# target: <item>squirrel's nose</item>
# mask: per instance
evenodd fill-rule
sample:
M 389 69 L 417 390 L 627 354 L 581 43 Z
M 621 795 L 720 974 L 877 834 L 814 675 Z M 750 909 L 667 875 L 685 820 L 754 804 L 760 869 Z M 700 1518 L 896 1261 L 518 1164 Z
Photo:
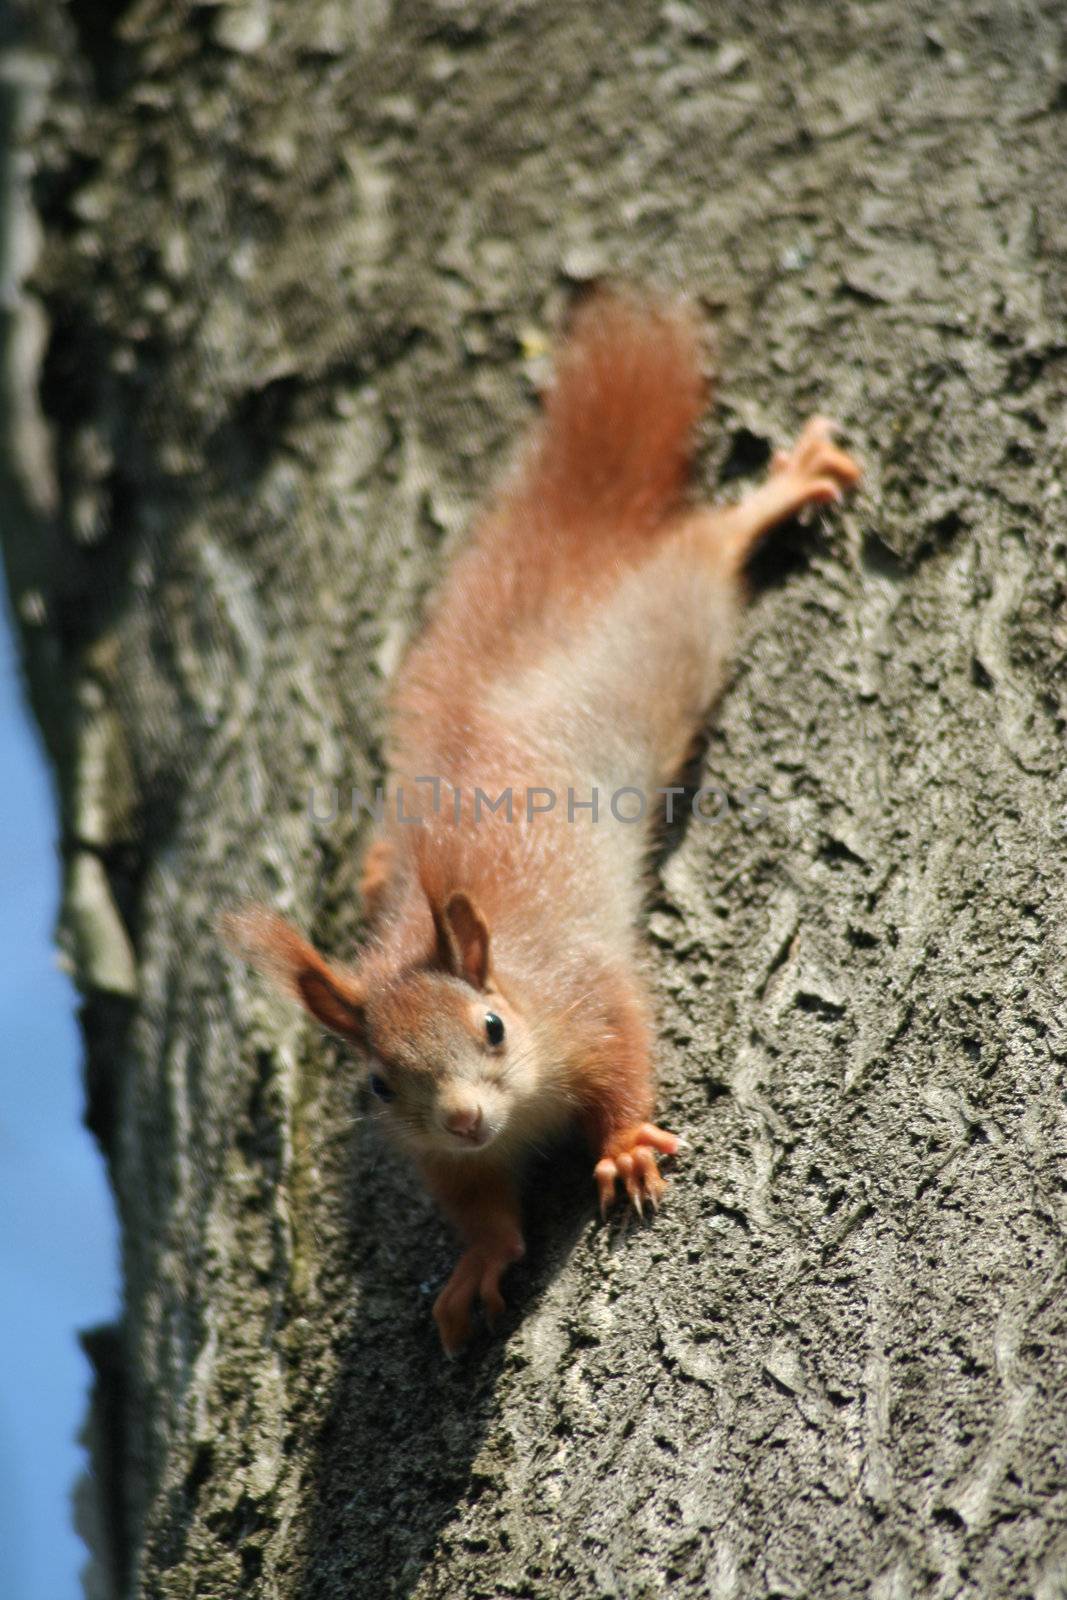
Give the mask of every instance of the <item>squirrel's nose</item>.
M 480 1132 L 482 1120 L 482 1111 L 479 1105 L 456 1107 L 447 1111 L 443 1119 L 445 1128 L 450 1132 L 462 1137 L 473 1138 Z

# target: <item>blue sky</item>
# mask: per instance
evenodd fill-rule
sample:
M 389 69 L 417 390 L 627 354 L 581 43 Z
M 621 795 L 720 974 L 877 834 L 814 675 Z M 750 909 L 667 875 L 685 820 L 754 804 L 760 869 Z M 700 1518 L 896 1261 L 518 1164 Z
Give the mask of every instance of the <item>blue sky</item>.
M 77 1342 L 76 1330 L 114 1317 L 118 1301 L 116 1224 L 101 1157 L 82 1123 L 81 1053 L 72 984 L 57 968 L 51 939 L 59 892 L 55 807 L 39 740 L 25 709 L 9 620 L 0 602 L 0 1311 L 0 1594 L 27 1600 L 77 1600 L 85 1551 L 71 1524 L 71 1485 L 86 1461 L 76 1439 L 85 1410 L 90 1368 Z

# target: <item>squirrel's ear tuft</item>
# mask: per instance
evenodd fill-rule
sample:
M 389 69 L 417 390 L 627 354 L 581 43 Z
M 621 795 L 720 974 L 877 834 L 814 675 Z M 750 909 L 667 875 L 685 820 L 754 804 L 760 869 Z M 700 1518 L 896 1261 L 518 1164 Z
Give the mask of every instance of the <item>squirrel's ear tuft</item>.
M 474 987 L 480 989 L 486 988 L 490 977 L 489 931 L 484 917 L 466 893 L 458 891 L 450 896 L 442 910 L 430 901 L 436 936 L 436 958 L 438 965 L 453 975 L 464 979 Z
M 299 1001 L 326 1028 L 348 1039 L 362 1039 L 365 1024 L 363 987 L 354 975 L 333 969 L 309 942 L 280 917 L 265 908 L 253 905 L 219 917 L 219 934 L 234 953 L 264 973 L 280 990 Z

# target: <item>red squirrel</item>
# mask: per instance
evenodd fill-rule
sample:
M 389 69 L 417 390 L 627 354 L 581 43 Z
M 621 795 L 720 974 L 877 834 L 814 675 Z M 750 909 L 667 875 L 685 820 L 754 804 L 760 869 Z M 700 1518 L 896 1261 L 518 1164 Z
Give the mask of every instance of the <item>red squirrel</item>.
M 684 764 L 717 692 L 743 600 L 743 567 L 766 531 L 811 504 L 838 500 L 860 473 L 823 418 L 810 419 L 791 450 L 774 455 L 767 481 L 735 505 L 713 508 L 686 501 L 694 432 L 706 400 L 698 322 L 689 307 L 602 288 L 578 306 L 538 423 L 515 469 L 449 571 L 430 619 L 399 670 L 391 700 L 388 806 L 365 860 L 362 887 L 371 933 L 353 966 L 330 963 L 280 917 L 255 906 L 226 918 L 227 939 L 329 1029 L 358 1046 L 384 1116 L 466 1245 L 433 1310 L 442 1344 L 452 1354 L 466 1341 L 478 1298 L 490 1322 L 503 1310 L 500 1277 L 524 1253 L 519 1190 L 524 1157 L 576 1120 L 587 1135 L 602 1215 L 622 1188 L 638 1211 L 657 1205 L 665 1185 L 656 1157 L 674 1155 L 680 1140 L 653 1123 L 653 1040 L 649 1002 L 639 966 L 638 926 L 656 801 Z

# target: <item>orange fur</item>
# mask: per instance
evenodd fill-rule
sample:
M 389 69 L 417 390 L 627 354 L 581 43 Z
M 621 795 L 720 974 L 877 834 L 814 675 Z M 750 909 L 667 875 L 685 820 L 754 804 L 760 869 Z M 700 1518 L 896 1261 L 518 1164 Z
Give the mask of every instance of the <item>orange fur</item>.
M 694 431 L 705 401 L 697 326 L 690 310 L 642 301 L 632 294 L 601 292 L 579 308 L 559 360 L 542 419 L 514 471 L 448 575 L 437 604 L 396 685 L 393 709 L 398 728 L 433 718 L 445 747 L 460 748 L 476 715 L 484 683 L 521 659 L 531 659 L 571 613 L 593 602 L 627 564 L 637 563 L 680 505 L 689 472 Z
M 374 1061 L 372 1085 L 386 1100 L 386 1114 L 466 1243 L 466 1251 L 434 1309 L 443 1343 L 451 1352 L 465 1339 L 475 1298 L 497 1313 L 500 1275 L 523 1251 L 516 1185 L 524 1154 L 576 1119 L 589 1137 L 601 1207 L 606 1210 L 620 1183 L 636 1208 L 656 1203 L 664 1186 L 656 1158 L 678 1148 L 674 1136 L 653 1125 L 652 1029 L 636 946 L 649 827 L 565 812 L 560 794 L 630 786 L 645 794 L 670 781 L 719 687 L 741 598 L 740 572 L 747 555 L 770 527 L 805 504 L 837 497 L 858 470 L 831 442 L 829 425 L 815 419 L 749 499 L 722 511 L 684 506 L 693 432 L 704 398 L 696 324 L 690 312 L 616 292 L 593 296 L 574 318 L 538 428 L 513 475 L 447 577 L 425 630 L 402 666 L 392 695 L 390 796 L 395 806 L 366 858 L 363 884 L 375 929 L 353 974 L 335 970 L 279 918 L 255 909 L 230 920 L 230 941 L 329 1026 L 363 1040 Z M 492 800 L 510 789 L 514 810 L 479 810 L 478 789 Z M 532 801 L 551 788 L 556 806 L 539 812 Z M 439 796 L 419 778 L 444 779 Z
M 363 1029 L 364 989 L 356 977 L 328 964 L 319 953 L 281 918 L 261 907 L 253 906 L 238 912 L 225 913 L 220 919 L 219 930 L 226 942 L 244 959 L 263 970 L 286 993 L 303 1004 L 327 1029 L 350 1038 L 361 1038 Z

